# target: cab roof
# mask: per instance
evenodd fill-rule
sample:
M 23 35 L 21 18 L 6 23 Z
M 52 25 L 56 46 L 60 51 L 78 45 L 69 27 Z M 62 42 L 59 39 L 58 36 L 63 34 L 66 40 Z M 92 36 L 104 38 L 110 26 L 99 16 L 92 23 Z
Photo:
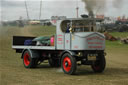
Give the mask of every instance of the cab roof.
M 93 18 L 69 18 L 65 19 L 61 19 L 61 21 L 71 21 L 84 20 L 94 20 L 99 21 L 103 21 L 105 19 Z

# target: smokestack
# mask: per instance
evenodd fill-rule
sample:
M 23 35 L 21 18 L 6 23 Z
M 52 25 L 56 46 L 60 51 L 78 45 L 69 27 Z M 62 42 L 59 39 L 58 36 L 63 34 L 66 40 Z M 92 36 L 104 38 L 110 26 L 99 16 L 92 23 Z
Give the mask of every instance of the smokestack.
M 94 18 L 94 16 L 93 11 L 89 11 L 89 18 Z
M 76 11 L 77 19 L 79 16 L 79 6 L 78 8 L 77 6 Z

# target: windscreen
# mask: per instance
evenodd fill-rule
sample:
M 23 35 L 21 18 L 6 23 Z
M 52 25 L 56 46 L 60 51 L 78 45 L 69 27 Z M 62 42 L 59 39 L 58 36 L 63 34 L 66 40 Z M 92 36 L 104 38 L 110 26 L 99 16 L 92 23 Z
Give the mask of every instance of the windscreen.
M 72 26 L 73 32 L 89 32 L 90 30 L 90 25 L 89 21 L 81 20 L 82 21 L 78 20 L 76 21 L 72 21 Z
M 69 29 L 72 28 L 72 31 L 75 32 L 91 32 L 96 30 L 94 30 L 95 28 L 95 24 L 93 20 L 73 20 L 69 21 L 70 20 L 66 21 L 63 21 L 61 25 L 61 28 L 62 32 L 67 32 L 65 33 L 69 32 Z

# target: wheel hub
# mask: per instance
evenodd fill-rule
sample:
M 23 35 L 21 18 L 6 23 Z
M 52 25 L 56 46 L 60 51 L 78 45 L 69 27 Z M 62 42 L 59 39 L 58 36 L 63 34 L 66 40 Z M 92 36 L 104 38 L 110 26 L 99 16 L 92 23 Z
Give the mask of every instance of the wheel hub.
M 67 68 L 68 66 L 68 62 L 66 60 L 65 65 Z
M 71 64 L 71 60 L 68 56 L 64 58 L 63 62 L 63 66 L 65 71 L 68 72 L 71 70 L 72 62 Z

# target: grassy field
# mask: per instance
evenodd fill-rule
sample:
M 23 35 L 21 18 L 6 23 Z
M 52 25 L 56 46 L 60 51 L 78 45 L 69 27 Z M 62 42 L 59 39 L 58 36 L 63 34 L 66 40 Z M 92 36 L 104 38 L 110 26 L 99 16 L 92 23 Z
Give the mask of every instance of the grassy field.
M 106 55 L 107 66 L 104 72 L 104 73 L 99 74 L 93 73 L 93 72 L 89 66 L 78 66 L 77 69 L 77 74 L 75 75 L 67 75 L 62 72 L 61 68 L 51 68 L 48 63 L 44 63 L 42 64 L 38 67 L 34 69 L 26 69 L 24 68 L 22 59 L 20 58 L 21 54 L 16 54 L 14 50 L 13 51 L 11 47 L 12 45 L 12 36 L 16 35 L 25 36 L 44 36 L 42 35 L 49 36 L 55 34 L 55 27 L 49 27 L 32 26 L 28 26 L 23 28 L 13 27 L 0 27 L 0 85 L 128 85 L 128 45 L 122 44 L 118 41 L 114 42 L 106 41 L 106 47 L 107 57 Z M 121 36 L 123 37 L 128 36 L 128 33 L 112 33 L 112 35 L 117 36 L 117 37 Z
M 109 33 L 112 35 L 116 37 L 124 38 L 128 37 L 128 32 L 112 32 L 114 33 Z

